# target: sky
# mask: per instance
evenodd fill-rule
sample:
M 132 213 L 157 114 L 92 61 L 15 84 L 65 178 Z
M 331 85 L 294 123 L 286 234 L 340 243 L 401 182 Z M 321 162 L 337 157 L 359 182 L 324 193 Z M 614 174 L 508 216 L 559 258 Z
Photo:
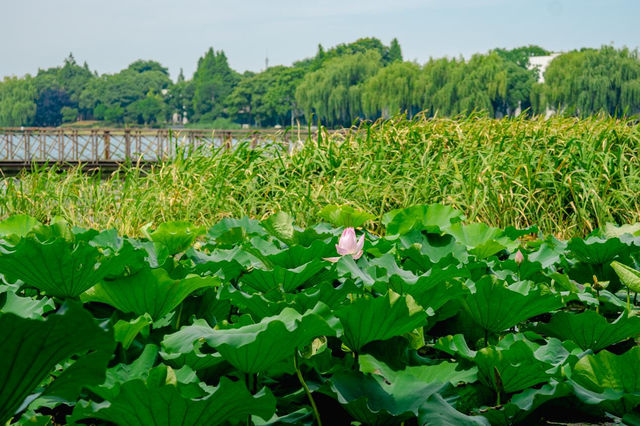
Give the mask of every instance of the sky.
M 211 47 L 225 52 L 232 68 L 240 72 L 263 70 L 267 56 L 270 65 L 288 65 L 297 60 L 313 56 L 319 43 L 326 48 L 363 37 L 377 37 L 387 45 L 394 36 L 399 40 L 405 59 L 424 63 L 431 57 L 467 57 L 498 47 L 508 48 L 536 44 L 553 51 L 566 51 L 583 47 L 598 47 L 604 44 L 640 48 L 640 0 L 257 0 L 0 0 L 0 76 L 36 74 L 38 69 L 61 65 L 71 52 L 79 63 L 87 62 L 91 70 L 101 74 L 118 72 L 136 59 L 154 59 L 167 66 L 174 80 L 182 67 L 186 78 L 191 77 L 201 56 Z

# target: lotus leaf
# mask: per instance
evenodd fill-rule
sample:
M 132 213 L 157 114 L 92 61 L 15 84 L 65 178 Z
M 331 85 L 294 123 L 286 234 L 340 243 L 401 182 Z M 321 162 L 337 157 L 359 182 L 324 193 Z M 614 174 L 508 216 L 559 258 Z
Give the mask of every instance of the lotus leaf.
M 93 351 L 112 352 L 114 344 L 112 334 L 98 326 L 90 313 L 73 302 L 63 306 L 44 320 L 23 318 L 11 313 L 0 313 L 0 384 L 0 422 L 4 423 L 13 416 L 25 399 L 43 380 L 57 364 L 73 355 Z M 81 385 L 84 381 L 83 377 L 75 377 Z
M 411 296 L 401 296 L 390 290 L 385 296 L 373 298 L 367 297 L 360 298 L 350 304 L 343 306 L 336 311 L 336 315 L 340 320 L 344 329 L 343 339 L 346 345 L 358 353 L 364 345 L 375 340 L 384 340 L 407 333 L 426 324 L 427 315 L 424 308 L 416 304 Z
M 181 303 L 185 298 L 198 289 L 220 285 L 218 279 L 211 277 L 201 277 L 197 276 L 178 280 L 172 280 L 164 269 L 150 269 L 146 268 L 136 274 L 128 277 L 111 281 L 104 281 L 82 295 L 82 300 L 86 302 L 98 302 L 108 304 L 125 313 L 132 312 L 138 316 L 148 313 L 155 322 L 169 313 Z

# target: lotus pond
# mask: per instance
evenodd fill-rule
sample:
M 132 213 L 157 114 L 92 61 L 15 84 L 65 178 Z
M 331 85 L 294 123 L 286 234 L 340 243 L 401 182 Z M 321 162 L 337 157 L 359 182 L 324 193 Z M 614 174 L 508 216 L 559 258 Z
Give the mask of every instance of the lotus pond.
M 277 213 L 264 220 L 224 219 L 208 229 L 183 221 L 144 226 L 141 239 L 121 236 L 114 230 L 80 229 L 57 219 L 46 225 L 28 216 L 17 215 L 0 222 L 0 423 L 41 424 L 196 425 L 235 424 L 366 424 L 475 425 L 640 422 L 640 320 L 635 302 L 640 286 L 640 225 L 607 226 L 584 237 L 565 241 L 540 234 L 537 229 L 493 228 L 481 223 L 468 223 L 457 209 L 433 203 L 392 211 L 383 216 L 383 235 L 372 234 L 361 227 L 374 217 L 346 206 L 328 206 L 320 212 L 323 222 L 302 230 L 286 213 Z

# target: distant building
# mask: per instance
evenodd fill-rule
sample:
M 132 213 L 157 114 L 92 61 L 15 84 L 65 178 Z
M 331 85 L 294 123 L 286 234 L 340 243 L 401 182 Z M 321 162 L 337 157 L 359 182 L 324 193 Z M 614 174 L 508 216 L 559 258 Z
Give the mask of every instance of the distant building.
M 541 83 L 544 82 L 544 73 L 546 69 L 553 59 L 562 53 L 552 53 L 551 55 L 541 56 L 533 56 L 529 58 L 528 69 L 532 70 L 537 68 L 539 71 L 539 77 L 538 81 Z

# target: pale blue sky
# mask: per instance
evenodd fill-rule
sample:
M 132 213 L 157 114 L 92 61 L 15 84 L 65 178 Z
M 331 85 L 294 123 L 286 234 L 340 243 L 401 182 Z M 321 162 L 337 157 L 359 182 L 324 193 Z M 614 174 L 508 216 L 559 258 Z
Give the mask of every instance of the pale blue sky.
M 139 58 L 157 60 L 169 68 L 174 79 L 181 67 L 188 78 L 192 75 L 199 57 L 211 46 L 225 51 L 233 68 L 239 71 L 263 69 L 266 54 L 270 64 L 290 64 L 295 60 L 314 55 L 319 42 L 328 47 L 367 36 L 379 37 L 386 44 L 394 37 L 399 38 L 405 58 L 423 63 L 431 57 L 469 55 L 494 48 L 538 44 L 553 51 L 564 51 L 582 47 L 596 47 L 606 44 L 635 48 L 640 46 L 640 0 L 324 0 L 309 2 L 297 0 L 182 0 L 2 0 L 0 4 L 0 76 L 34 74 L 41 68 L 59 65 L 71 51 L 79 62 L 87 61 L 91 69 L 101 73 L 118 71 Z

